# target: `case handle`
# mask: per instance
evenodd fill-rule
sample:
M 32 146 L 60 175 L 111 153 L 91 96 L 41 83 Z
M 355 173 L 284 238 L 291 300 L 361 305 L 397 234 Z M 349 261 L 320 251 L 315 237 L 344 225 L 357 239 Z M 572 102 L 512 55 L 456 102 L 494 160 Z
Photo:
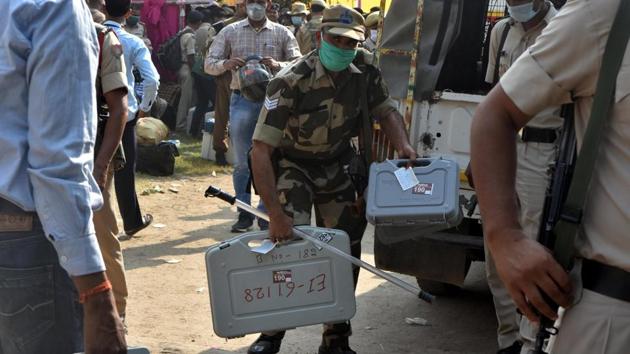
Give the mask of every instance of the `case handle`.
M 413 161 L 411 161 L 411 166 L 414 167 L 425 167 L 430 166 L 433 162 L 433 160 L 429 159 L 417 159 Z M 406 160 L 398 160 L 396 164 L 397 167 L 405 167 L 409 165 L 409 160 L 404 159 Z

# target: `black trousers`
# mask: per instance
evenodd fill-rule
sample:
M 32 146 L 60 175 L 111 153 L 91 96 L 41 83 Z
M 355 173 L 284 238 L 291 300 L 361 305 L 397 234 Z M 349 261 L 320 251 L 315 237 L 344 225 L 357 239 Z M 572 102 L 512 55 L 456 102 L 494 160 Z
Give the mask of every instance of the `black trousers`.
M 200 135 L 205 114 L 209 111 L 208 107 L 210 102 L 212 102 L 214 107 L 214 101 L 216 93 L 216 84 L 213 77 L 209 76 L 205 76 L 192 72 L 195 89 L 197 96 L 197 103 L 193 115 L 189 133 L 192 136 L 196 136 Z
M 130 230 L 139 227 L 143 222 L 142 216 L 135 188 L 136 149 L 136 124 L 138 119 L 135 118 L 131 121 L 127 122 L 123 133 L 122 142 L 126 159 L 126 163 L 123 169 L 116 171 L 114 181 L 117 200 L 121 215 L 123 220 L 124 230 Z

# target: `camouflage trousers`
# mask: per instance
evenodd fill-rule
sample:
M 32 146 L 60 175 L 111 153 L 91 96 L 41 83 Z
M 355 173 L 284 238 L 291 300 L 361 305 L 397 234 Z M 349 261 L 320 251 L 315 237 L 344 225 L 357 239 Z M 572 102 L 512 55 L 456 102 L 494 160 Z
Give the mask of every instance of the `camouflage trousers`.
M 285 158 L 280 158 L 277 162 L 277 189 L 280 201 L 286 214 L 293 218 L 294 225 L 311 225 L 311 211 L 314 206 L 316 226 L 342 230 L 349 234 L 351 245 L 351 254 L 359 259 L 361 255 L 361 242 L 367 223 L 364 215 L 362 202 L 357 202 L 356 190 L 344 167 L 347 163 L 344 159 L 334 160 L 323 164 L 318 161 L 292 160 Z M 324 325 L 323 341 L 326 346 L 343 346 L 347 344 L 351 331 L 350 322 Z M 359 268 L 353 265 L 354 285 L 355 289 L 358 280 Z

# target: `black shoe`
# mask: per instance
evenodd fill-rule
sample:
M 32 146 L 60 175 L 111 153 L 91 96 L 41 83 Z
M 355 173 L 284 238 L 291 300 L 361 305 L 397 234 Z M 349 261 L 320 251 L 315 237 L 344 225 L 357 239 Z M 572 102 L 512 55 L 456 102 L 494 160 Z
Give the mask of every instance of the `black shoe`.
M 129 230 L 125 230 L 125 234 L 129 236 L 132 236 L 149 226 L 152 222 L 154 217 L 150 214 L 145 214 L 142 218 L 142 223 L 139 227 L 133 228 Z
M 246 212 L 240 212 L 238 215 L 238 219 L 236 223 L 232 225 L 231 232 L 236 233 L 245 232 L 249 230 L 253 225 L 253 221 L 254 219 L 253 215 L 250 214 Z
M 322 336 L 322 341 L 317 354 L 357 354 L 349 346 L 349 337 L 352 333 L 351 326 L 349 322 L 339 323 L 331 325 L 324 325 L 326 327 Z
M 518 341 L 515 341 L 512 345 L 506 348 L 504 348 L 498 351 L 497 354 L 520 354 L 522 346 L 522 343 Z
M 268 336 L 262 333 L 255 342 L 251 344 L 246 354 L 274 354 L 279 352 L 281 346 L 282 340 L 284 337 L 285 333 L 284 331 L 272 336 Z
M 215 155 L 215 161 L 218 166 L 227 166 L 228 164 L 228 162 L 226 158 L 225 152 L 221 151 L 217 151 Z

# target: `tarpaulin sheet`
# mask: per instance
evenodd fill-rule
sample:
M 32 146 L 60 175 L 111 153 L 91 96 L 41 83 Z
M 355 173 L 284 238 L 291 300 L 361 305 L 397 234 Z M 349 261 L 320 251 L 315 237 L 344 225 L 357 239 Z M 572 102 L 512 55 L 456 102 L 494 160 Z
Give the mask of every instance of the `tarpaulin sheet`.
M 418 101 L 430 97 L 435 88 L 444 60 L 449 49 L 459 34 L 463 10 L 463 0 L 425 0 L 421 36 L 416 66 L 416 85 L 414 99 Z M 409 0 L 394 0 L 385 18 L 383 36 L 381 48 L 411 51 L 413 48 L 418 2 Z M 410 56 L 400 56 L 388 54 L 381 54 L 380 65 L 384 79 L 388 86 L 392 97 L 401 99 L 406 98 L 410 72 Z

